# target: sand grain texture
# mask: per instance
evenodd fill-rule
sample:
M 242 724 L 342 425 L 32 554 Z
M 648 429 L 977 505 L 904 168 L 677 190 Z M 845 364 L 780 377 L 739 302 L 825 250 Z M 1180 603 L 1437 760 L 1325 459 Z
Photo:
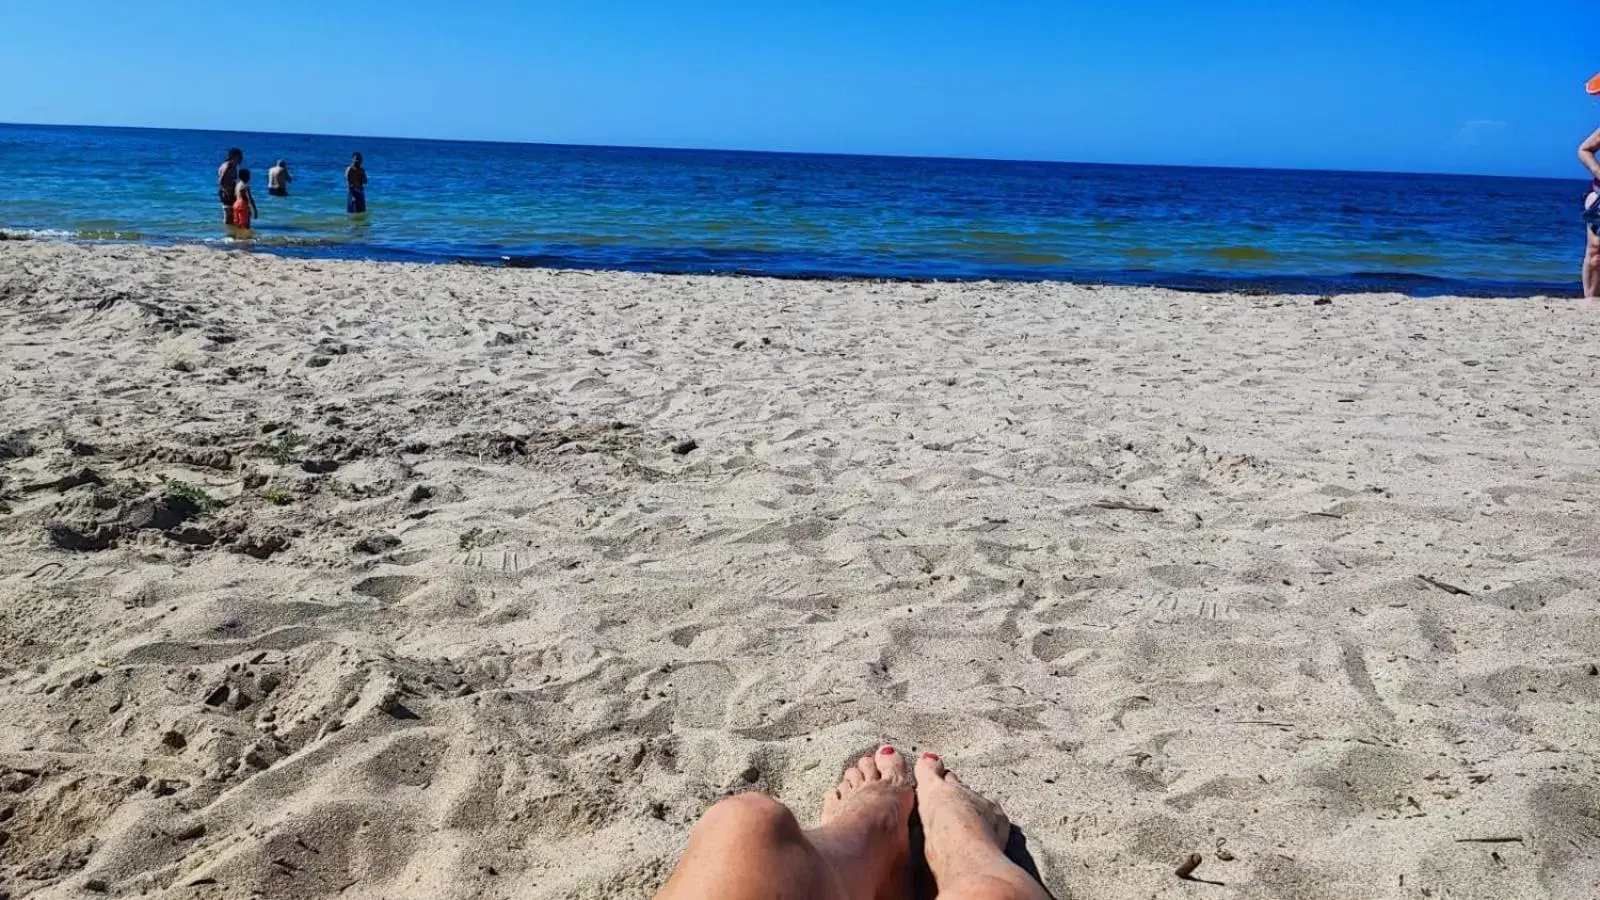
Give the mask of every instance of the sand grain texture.
M 202 250 L 5 242 L 0 248 L 0 886 L 13 897 L 634 898 L 660 885 L 696 816 L 728 791 L 768 790 L 811 820 L 844 760 L 881 740 L 939 752 L 1020 822 L 1056 895 L 1084 898 L 1600 897 L 1600 309 L 1575 302 L 1213 296 L 1055 285 L 830 283 L 306 261 Z M 1216 886 L 1178 880 L 1173 866 L 1193 852 Z

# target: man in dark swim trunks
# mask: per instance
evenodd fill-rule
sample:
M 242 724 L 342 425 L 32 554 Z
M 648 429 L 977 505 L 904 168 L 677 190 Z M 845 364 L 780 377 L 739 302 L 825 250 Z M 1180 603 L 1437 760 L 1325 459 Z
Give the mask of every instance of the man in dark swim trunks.
M 268 194 L 275 197 L 288 197 L 287 185 L 293 180 L 287 169 L 286 160 L 281 159 L 268 171 Z
M 236 199 L 236 189 L 238 181 L 238 172 L 243 159 L 242 149 L 230 148 L 227 153 L 227 158 L 218 168 L 218 197 L 223 209 L 224 225 L 231 225 L 233 221 L 233 205 Z
M 346 169 L 346 176 L 348 192 L 347 212 L 351 214 L 366 213 L 365 189 L 367 182 L 367 175 L 363 167 L 363 156 L 358 152 L 353 154 L 351 165 Z

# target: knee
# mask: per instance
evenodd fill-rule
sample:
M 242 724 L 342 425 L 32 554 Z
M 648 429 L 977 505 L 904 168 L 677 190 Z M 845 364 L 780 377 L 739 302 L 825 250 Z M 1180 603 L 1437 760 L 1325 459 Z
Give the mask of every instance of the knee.
M 802 837 L 802 829 L 792 813 L 782 804 L 759 793 L 746 793 L 727 798 L 717 803 L 704 814 L 696 828 L 697 832 L 729 832 L 762 842 L 782 842 L 796 840 Z

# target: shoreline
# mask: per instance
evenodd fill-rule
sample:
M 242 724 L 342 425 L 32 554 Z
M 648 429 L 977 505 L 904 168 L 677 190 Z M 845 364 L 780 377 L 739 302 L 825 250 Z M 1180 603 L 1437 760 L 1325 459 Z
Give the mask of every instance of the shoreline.
M 433 254 L 393 248 L 358 247 L 351 253 L 332 252 L 347 244 L 319 239 L 300 241 L 292 239 L 240 242 L 230 238 L 200 239 L 84 236 L 51 229 L 17 229 L 0 227 L 0 241 L 57 241 L 82 245 L 125 244 L 157 248 L 190 246 L 216 250 L 260 253 L 288 258 L 384 262 L 603 273 L 746 278 L 847 283 L 968 284 L 1059 284 L 1099 288 L 1154 288 L 1193 294 L 1225 293 L 1319 295 L 1398 293 L 1417 299 L 1463 298 L 1581 300 L 1581 288 L 1574 285 L 1470 281 L 1406 272 L 1356 272 L 1339 275 L 1228 275 L 1212 273 L 1088 272 L 1063 275 L 952 275 L 923 277 L 918 275 L 830 274 L 826 270 L 802 271 L 721 269 L 713 265 L 674 267 L 642 263 L 635 267 L 592 266 L 557 255 L 507 255 L 492 253 L 476 256 Z M 691 247 L 680 253 L 704 253 Z
M 0 877 L 18 897 L 191 893 L 402 900 L 455 896 L 647 898 L 664 881 L 699 813 L 729 792 L 763 790 L 811 824 L 843 765 L 881 742 L 936 752 L 1018 823 L 1055 894 L 1129 900 L 1175 891 L 1175 862 L 1199 852 L 1203 876 L 1249 897 L 1590 896 L 1600 882 L 1592 834 L 1600 796 L 1600 589 L 1600 355 L 1593 302 L 1205 293 L 1061 283 L 840 282 L 383 263 L 130 244 L 0 241 L 0 711 L 0 781 L 9 808 Z

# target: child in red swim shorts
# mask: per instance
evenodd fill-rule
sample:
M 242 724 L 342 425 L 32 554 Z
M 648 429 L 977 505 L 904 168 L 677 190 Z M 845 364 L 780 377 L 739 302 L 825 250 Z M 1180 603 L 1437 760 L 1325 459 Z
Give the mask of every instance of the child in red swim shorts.
M 236 198 L 233 205 L 232 225 L 236 228 L 242 230 L 249 230 L 251 221 L 259 215 L 250 186 L 250 169 L 240 169 L 238 173 L 239 182 L 236 189 Z

